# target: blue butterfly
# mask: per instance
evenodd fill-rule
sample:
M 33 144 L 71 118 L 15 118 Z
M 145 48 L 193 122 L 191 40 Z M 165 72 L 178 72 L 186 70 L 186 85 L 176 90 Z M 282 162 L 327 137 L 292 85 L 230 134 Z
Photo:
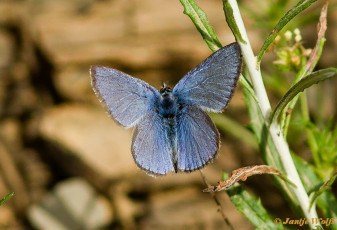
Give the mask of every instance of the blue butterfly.
M 127 128 L 134 127 L 131 151 L 137 165 L 149 174 L 154 176 L 166 174 L 170 171 L 179 172 L 179 171 L 190 172 L 202 168 L 214 158 L 218 152 L 220 141 L 219 133 L 212 121 L 205 111 L 220 112 L 226 107 L 234 91 L 240 74 L 242 61 L 240 46 L 236 43 L 232 43 L 214 53 L 179 81 L 173 90 L 165 84 L 159 91 L 145 82 L 114 69 L 100 66 L 92 66 L 90 71 L 92 79 L 92 86 L 99 99 L 106 107 L 107 111 L 115 122 Z

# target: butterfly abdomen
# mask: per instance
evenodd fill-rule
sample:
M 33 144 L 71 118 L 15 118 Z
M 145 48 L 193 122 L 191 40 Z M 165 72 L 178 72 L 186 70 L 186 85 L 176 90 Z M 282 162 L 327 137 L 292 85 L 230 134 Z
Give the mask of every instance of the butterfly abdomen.
M 173 117 L 164 118 L 165 133 L 166 133 L 169 149 L 171 161 L 173 165 L 174 171 L 176 172 L 178 171 L 177 162 L 177 136 L 176 131 L 177 133 L 176 126 L 176 118 L 175 116 Z

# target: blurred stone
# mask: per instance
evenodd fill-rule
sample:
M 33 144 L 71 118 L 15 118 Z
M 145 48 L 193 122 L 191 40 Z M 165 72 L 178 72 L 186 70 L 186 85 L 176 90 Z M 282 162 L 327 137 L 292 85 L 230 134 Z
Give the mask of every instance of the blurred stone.
M 50 172 L 45 162 L 41 161 L 41 160 L 37 152 L 32 149 L 27 149 L 23 148 L 22 138 L 22 134 L 21 125 L 17 119 L 13 118 L 8 118 L 0 121 L 0 138 L 9 148 L 11 156 L 15 162 L 21 177 L 24 177 L 24 182 L 27 187 L 29 191 L 29 195 L 33 200 L 38 198 L 45 190 L 46 185 L 50 182 Z M 13 173 L 10 174 L 13 175 Z
M 54 189 L 53 192 L 47 195 L 40 204 L 36 204 L 31 206 L 28 211 L 28 217 L 32 224 L 38 229 L 68 230 L 77 229 L 89 230 L 98 229 L 108 224 L 112 221 L 112 211 L 108 201 L 101 196 L 100 197 L 87 182 L 78 178 L 74 178 L 58 184 Z
M 11 192 L 7 185 L 7 183 L 5 175 L 2 174 L 4 173 L 0 173 L 0 200 L 4 197 Z M 1 149 L 1 144 L 0 147 Z
M 10 227 L 14 224 L 15 220 L 15 215 L 12 209 L 6 205 L 2 205 L 0 209 L 0 229 L 11 229 Z M 4 197 L 0 197 L 1 200 Z M 0 194 L 3 195 L 3 193 Z
M 144 215 L 144 208 L 147 204 L 146 199 L 133 199 L 129 196 L 130 192 L 134 187 L 130 188 L 130 184 L 133 182 L 127 181 L 121 181 L 121 182 L 111 187 L 111 191 L 109 192 L 113 198 L 114 206 L 119 221 L 123 227 L 123 229 L 136 229 L 136 221 L 137 217 Z M 142 190 L 143 194 L 147 194 L 149 191 Z
M 2 141 L 0 137 L 0 169 L 1 167 L 0 178 L 1 176 L 0 186 L 2 181 L 5 190 L 5 194 L 15 191 L 14 192 L 21 195 L 14 198 L 16 199 L 11 199 L 7 202 L 13 204 L 16 212 L 19 213 L 23 212 L 29 204 L 30 200 L 24 179 L 17 164 L 17 160 L 13 151 L 18 150 L 13 146 L 8 146 L 8 144 Z
M 89 167 L 100 175 L 106 178 L 118 178 L 127 175 L 133 175 L 137 170 L 132 158 L 130 149 L 131 137 L 131 132 L 124 129 L 115 124 L 113 120 L 106 115 L 103 108 L 98 108 L 73 104 L 68 104 L 53 108 L 45 112 L 40 122 L 39 131 L 42 138 L 58 146 L 69 154 L 73 154 L 74 160 L 77 158 L 82 161 Z M 74 167 L 72 164 L 67 167 Z
M 27 13 L 26 9 L 27 9 L 26 5 L 27 6 L 26 2 L 19 2 L 15 0 L 8 0 L 6 1 L 0 1 L 0 24 L 11 24 L 17 22 L 19 18 L 26 14 Z
M 0 122 L 0 139 L 4 141 L 7 145 L 12 146 L 18 147 L 22 146 L 21 133 L 21 129 L 20 124 L 18 120 L 14 118 L 8 118 L 1 121 Z
M 15 62 L 17 63 L 12 63 L 11 67 L 5 72 L 0 74 L 1 81 L 0 82 L 0 90 L 4 90 L 0 94 L 0 99 L 1 113 L 5 116 L 19 116 L 29 111 L 34 109 L 38 104 L 39 99 L 35 93 L 36 93 L 33 88 L 29 79 L 27 66 L 22 62 Z
M 149 214 L 141 223 L 142 229 L 150 230 L 151 229 L 225 229 L 227 225 L 225 223 L 214 201 L 208 193 L 203 193 L 198 190 L 191 188 L 184 188 L 180 189 L 177 189 L 173 191 L 162 192 L 152 196 L 150 202 L 151 202 Z M 224 211 L 229 221 L 234 227 L 234 229 L 254 229 L 247 220 L 242 221 L 241 216 L 233 207 L 227 207 L 230 202 L 228 199 L 223 204 L 223 197 L 220 198 L 223 208 L 226 207 Z
M 14 55 L 13 52 L 13 41 L 11 41 L 10 37 L 7 32 L 3 31 L 0 27 L 0 110 L 2 114 L 4 109 L 7 96 L 7 88 L 9 84 L 10 80 L 9 79 L 9 67 Z
M 10 66 L 12 59 L 13 61 L 14 55 L 13 51 L 14 46 L 14 42 L 9 35 L 8 32 L 7 32 L 0 28 L 0 73 Z
M 55 75 L 54 82 L 56 88 L 61 95 L 65 98 L 70 99 L 76 101 L 94 101 L 95 103 L 98 101 L 91 87 L 89 71 L 90 66 L 79 67 L 75 65 L 65 65 L 58 70 Z
M 32 202 L 39 200 L 46 192 L 48 186 L 52 180 L 53 175 L 48 165 L 40 159 L 40 157 L 37 152 L 32 149 L 24 149 L 21 154 L 20 161 L 21 170 L 25 176 L 25 182 L 29 190 L 29 195 Z
M 108 60 L 122 63 L 126 63 L 130 66 L 140 66 L 149 65 L 154 66 L 163 65 L 167 59 L 167 54 L 174 50 L 190 54 L 192 58 L 197 53 L 209 53 L 207 46 L 199 46 L 203 43 L 200 36 L 194 27 L 189 18 L 182 14 L 183 8 L 179 2 L 162 0 L 154 2 L 146 0 L 141 2 L 135 1 L 98 1 L 88 6 L 88 10 L 84 13 L 77 12 L 79 2 L 62 0 L 57 3 L 50 1 L 39 1 L 41 7 L 35 9 L 31 22 L 34 35 L 40 35 L 35 39 L 39 39 L 54 61 L 60 64 L 79 63 L 90 63 L 90 61 Z M 225 24 L 224 20 L 216 22 L 215 27 L 223 28 Z M 173 11 L 162 10 L 169 8 Z M 215 4 L 210 1 L 210 5 Z M 219 9 L 219 13 L 224 13 Z

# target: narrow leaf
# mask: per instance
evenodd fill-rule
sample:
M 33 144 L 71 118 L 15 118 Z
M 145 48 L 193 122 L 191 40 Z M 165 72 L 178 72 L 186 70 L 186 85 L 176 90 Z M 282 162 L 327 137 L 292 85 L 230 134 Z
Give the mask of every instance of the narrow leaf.
M 180 0 L 180 1 L 184 8 L 184 14 L 185 14 L 190 17 L 190 18 L 202 36 L 204 40 L 212 51 L 214 52 L 221 48 L 222 48 L 222 46 L 210 24 L 209 24 L 207 16 L 201 8 L 196 4 L 194 0 Z
M 247 43 L 242 37 L 242 36 L 234 18 L 233 11 L 232 7 L 231 6 L 228 1 L 229 0 L 223 0 L 223 8 L 225 15 L 227 23 L 232 31 L 232 32 L 237 40 L 245 44 Z
M 302 180 L 305 188 L 308 193 L 315 191 L 320 187 L 323 183 L 322 179 L 318 177 L 316 173 L 314 168 L 300 157 L 295 154 L 292 154 L 292 157 Z M 337 202 L 336 198 L 330 190 L 326 190 L 317 198 L 316 203 L 317 205 L 323 213 L 326 218 L 337 219 Z M 333 224 L 328 227 L 334 230 L 337 230 L 337 225 Z
M 275 122 L 280 114 L 287 105 L 296 95 L 300 93 L 305 89 L 324 80 L 334 77 L 337 75 L 337 69 L 335 68 L 329 68 L 317 71 L 310 74 L 306 77 L 302 79 L 292 87 L 290 89 L 282 98 L 272 113 L 270 121 L 270 123 Z
M 244 190 L 242 186 L 234 186 L 226 191 L 230 198 L 233 204 L 236 206 L 237 210 L 241 212 L 257 229 L 264 229 L 268 230 L 273 229 L 279 230 L 283 229 L 283 223 L 275 224 L 273 219 L 271 218 L 266 210 L 263 206 L 260 200 L 253 195 Z
M 319 189 L 317 192 L 315 192 L 311 200 L 309 208 L 310 210 L 312 206 L 316 200 L 322 193 L 332 187 L 330 186 L 333 184 L 337 177 L 337 170 L 336 170 L 330 179 L 325 182 Z
M 16 193 L 12 192 L 11 193 L 7 195 L 3 198 L 0 200 L 0 206 L 15 194 Z
M 257 58 L 257 62 L 260 63 L 263 56 L 265 52 L 281 30 L 283 29 L 286 24 L 294 18 L 294 17 L 307 8 L 312 4 L 318 0 L 301 0 L 298 4 L 287 12 L 280 20 L 269 35 L 263 45 L 259 53 Z

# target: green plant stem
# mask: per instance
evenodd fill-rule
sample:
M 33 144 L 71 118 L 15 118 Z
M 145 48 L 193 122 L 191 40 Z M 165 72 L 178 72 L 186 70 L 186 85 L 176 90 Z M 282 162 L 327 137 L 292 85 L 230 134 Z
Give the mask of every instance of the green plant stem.
M 318 216 L 315 208 L 312 208 L 309 212 L 309 207 L 310 201 L 302 183 L 290 154 L 289 147 L 284 139 L 279 126 L 277 122 L 274 122 L 270 125 L 268 124 L 271 108 L 269 100 L 262 80 L 262 76 L 260 70 L 257 60 L 253 53 L 245 28 L 238 6 L 236 0 L 224 0 L 224 4 L 231 8 L 237 27 L 244 42 L 238 41 L 241 47 L 244 60 L 252 81 L 257 97 L 259 101 L 258 105 L 264 118 L 264 120 L 268 128 L 268 130 L 278 152 L 284 168 L 287 174 L 289 180 L 296 184 L 296 188 L 292 188 L 298 200 L 305 217 L 309 220 L 313 218 L 318 218 Z M 309 223 L 311 228 L 314 228 L 319 225 Z

